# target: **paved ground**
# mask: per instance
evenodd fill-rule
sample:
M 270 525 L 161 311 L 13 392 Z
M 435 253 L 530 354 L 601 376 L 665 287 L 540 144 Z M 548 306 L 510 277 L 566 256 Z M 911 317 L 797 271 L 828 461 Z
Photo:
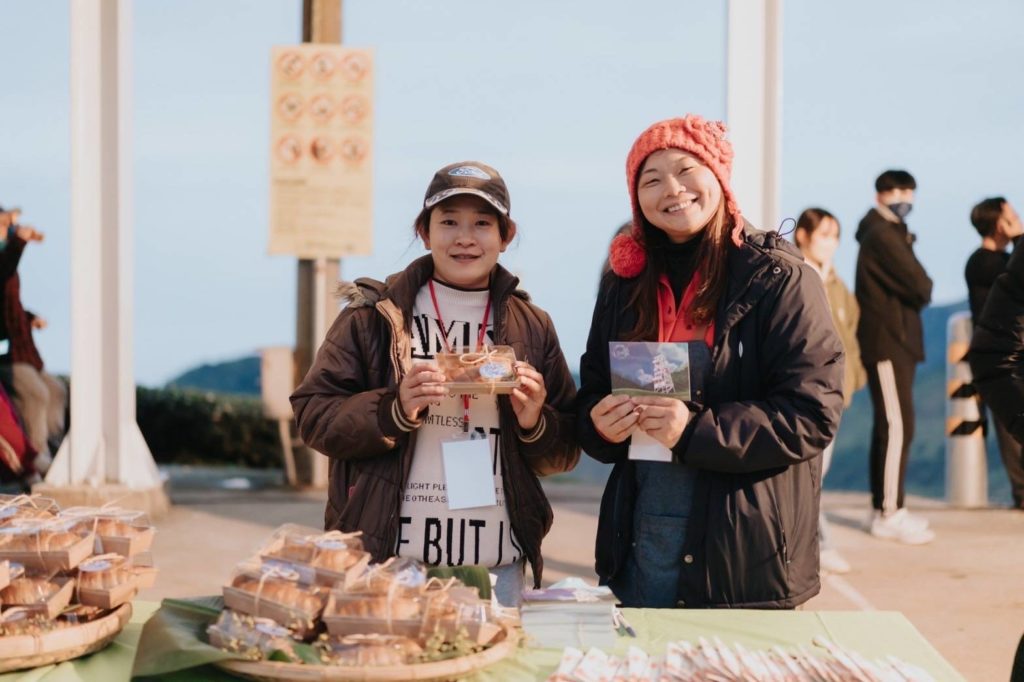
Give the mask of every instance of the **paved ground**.
M 1024 513 L 993 509 L 973 511 L 952 510 L 932 501 L 912 500 L 910 505 L 929 519 L 939 537 L 929 546 L 909 547 L 876 540 L 859 530 L 869 501 L 865 494 L 825 493 L 824 506 L 833 523 L 835 541 L 854 569 L 845 576 L 826 576 L 821 594 L 806 605 L 811 610 L 891 609 L 903 612 L 935 647 L 970 680 L 1007 680 L 1016 643 L 1024 630 L 1024 583 L 1020 580 L 1024 558 Z M 270 489 L 256 491 L 197 490 L 171 491 L 175 507 L 160 523 L 154 553 L 161 572 L 157 585 L 140 596 L 145 599 L 217 593 L 237 562 L 255 551 L 273 528 L 288 521 L 318 526 L 322 521 L 323 493 L 299 493 Z M 599 490 L 589 486 L 568 484 L 549 487 L 555 510 L 555 527 L 544 543 L 547 582 L 570 574 L 593 578 L 592 560 Z

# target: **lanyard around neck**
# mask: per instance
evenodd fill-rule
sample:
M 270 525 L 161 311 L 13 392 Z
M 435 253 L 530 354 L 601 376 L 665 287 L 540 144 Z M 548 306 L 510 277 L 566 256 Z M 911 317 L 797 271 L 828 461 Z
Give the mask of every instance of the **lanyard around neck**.
M 447 329 L 442 316 L 438 302 L 434 285 L 433 280 L 429 280 L 428 286 L 442 338 L 445 348 L 448 353 L 452 353 L 452 348 L 447 337 Z M 486 333 L 486 328 L 489 318 L 491 306 L 491 296 L 488 294 L 483 317 L 479 331 L 477 341 L 477 347 L 473 350 L 478 351 L 483 347 Z M 470 396 L 467 394 L 462 394 L 462 399 L 464 410 L 463 432 L 469 432 L 470 416 Z

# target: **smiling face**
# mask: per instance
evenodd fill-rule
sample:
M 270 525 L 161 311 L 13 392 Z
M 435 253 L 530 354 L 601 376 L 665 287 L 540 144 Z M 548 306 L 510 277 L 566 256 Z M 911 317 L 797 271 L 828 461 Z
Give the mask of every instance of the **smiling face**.
M 722 189 L 713 172 L 692 155 L 679 149 L 665 149 L 652 153 L 641 167 L 637 183 L 637 198 L 642 212 L 647 221 L 665 233 L 673 243 L 687 242 L 702 231 L 713 218 L 722 200 Z
M 483 199 L 473 195 L 455 195 L 431 209 L 428 229 L 424 232 L 421 228 L 420 235 L 425 247 L 431 251 L 435 277 L 441 281 L 461 288 L 478 289 L 487 287 L 491 273 L 501 253 L 505 251 L 515 234 L 514 224 L 510 224 L 506 238 L 502 239 L 498 217 L 494 208 Z

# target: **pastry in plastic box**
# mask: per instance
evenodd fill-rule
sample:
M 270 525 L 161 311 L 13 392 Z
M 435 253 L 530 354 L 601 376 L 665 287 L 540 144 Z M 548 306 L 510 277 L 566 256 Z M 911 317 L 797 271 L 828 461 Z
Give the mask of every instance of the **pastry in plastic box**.
M 109 610 L 98 607 L 81 604 L 72 604 L 59 613 L 59 620 L 69 625 L 76 625 L 90 622 L 108 614 Z
M 82 604 L 108 609 L 114 608 L 131 600 L 137 592 L 137 584 L 134 572 L 125 556 L 111 553 L 92 557 L 82 562 L 78 567 L 78 601 Z
M 515 371 L 516 356 L 511 346 L 494 346 L 475 351 L 437 353 L 435 359 L 440 369 L 446 376 L 445 386 L 453 392 L 463 394 L 484 394 L 509 393 L 520 384 Z
M 71 518 L 83 520 L 89 523 L 96 536 L 96 554 L 115 553 L 128 557 L 150 550 L 155 533 L 155 529 L 144 512 L 110 507 L 72 507 L 60 512 L 60 518 Z
M 336 635 L 379 634 L 404 636 L 413 639 L 418 639 L 423 631 L 425 616 L 431 598 L 396 590 L 383 594 L 358 594 L 346 593 L 335 590 L 323 613 L 323 621 L 329 633 Z
M 423 634 L 428 637 L 435 633 L 439 633 L 445 641 L 456 641 L 461 635 L 477 644 L 484 645 L 488 643 L 501 632 L 501 627 L 497 622 L 491 610 L 490 602 L 479 599 L 477 589 L 449 581 L 440 590 L 429 590 L 424 593 L 432 596 L 429 603 Z
M 297 642 L 289 629 L 268 618 L 259 618 L 225 609 L 214 624 L 210 625 L 207 629 L 210 644 L 222 649 L 242 654 L 247 658 L 260 661 L 275 652 L 281 652 L 294 661 L 299 659 L 294 652 L 294 646 Z
M 27 569 L 37 569 L 53 571 L 66 571 L 74 568 L 85 558 L 93 553 L 93 537 L 90 526 L 80 520 L 58 518 L 47 520 L 17 518 L 8 525 L 0 528 L 0 560 L 7 559 L 23 564 Z
M 0 563 L 0 589 L 4 588 L 9 584 L 12 579 L 19 577 L 24 573 L 24 569 L 23 565 L 3 559 Z
M 345 582 L 343 591 L 354 594 L 386 594 L 390 593 L 419 594 L 427 583 L 426 568 L 420 563 L 408 557 L 393 557 L 382 563 L 370 565 L 359 575 L 350 575 Z
M 4 607 L 13 606 L 22 608 L 31 613 L 53 619 L 70 603 L 74 589 L 74 580 L 67 577 L 27 570 L 22 576 L 11 580 L 10 584 L 0 592 L 0 600 Z
M 417 663 L 423 651 L 419 644 L 410 638 L 390 635 L 352 635 L 341 637 L 328 637 L 315 644 L 321 653 L 321 660 L 328 665 L 356 667 L 390 666 Z
M 53 499 L 34 495 L 0 495 L 0 526 L 7 525 L 17 519 L 33 519 L 46 520 L 54 518 L 59 511 L 59 507 Z
M 312 567 L 316 583 L 330 587 L 345 579 L 346 575 L 350 570 L 360 573 L 369 562 L 370 556 L 363 548 L 359 533 L 347 534 L 335 531 L 324 533 L 308 527 L 292 524 L 286 524 L 275 531 L 271 540 L 260 552 L 265 561 L 269 559 Z
M 14 606 L 16 607 L 5 608 L 0 617 L 0 637 L 5 638 L 24 635 L 38 636 L 51 631 L 56 628 L 68 624 L 51 619 L 37 610 Z M 4 648 L 0 643 L 0 649 Z
M 152 553 L 147 551 L 132 556 L 130 560 L 131 566 L 136 578 L 137 587 L 141 590 L 150 588 L 155 585 L 157 575 L 159 571 L 155 566 Z
M 251 562 L 239 566 L 231 582 L 223 588 L 224 603 L 228 608 L 253 616 L 270 618 L 280 624 L 292 629 L 302 637 L 312 634 L 316 627 L 316 621 L 322 611 L 328 596 L 327 589 L 304 580 L 300 571 L 283 563 L 272 564 Z

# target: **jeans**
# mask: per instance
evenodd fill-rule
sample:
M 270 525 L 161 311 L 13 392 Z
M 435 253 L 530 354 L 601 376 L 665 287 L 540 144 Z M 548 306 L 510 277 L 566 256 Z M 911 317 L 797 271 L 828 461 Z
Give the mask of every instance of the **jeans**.
M 688 522 L 691 514 L 696 473 L 692 468 L 675 463 L 635 461 L 637 493 L 634 511 L 632 547 L 622 572 L 612 580 L 610 586 L 624 606 L 646 608 L 669 608 L 677 606 L 679 577 Z
M 518 608 L 521 604 L 525 580 L 525 560 L 521 560 L 516 563 L 489 569 L 490 574 L 497 578 L 493 591 L 498 601 L 502 606 Z

